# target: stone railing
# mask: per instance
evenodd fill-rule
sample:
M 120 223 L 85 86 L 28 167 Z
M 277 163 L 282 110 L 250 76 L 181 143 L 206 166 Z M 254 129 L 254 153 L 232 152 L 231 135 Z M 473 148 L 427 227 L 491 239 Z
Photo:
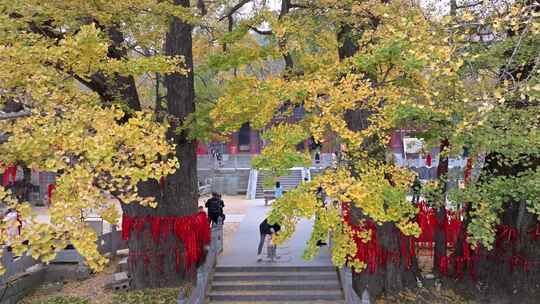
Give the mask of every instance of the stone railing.
M 351 268 L 346 265 L 338 269 L 339 278 L 342 288 L 345 299 L 345 304 L 371 304 L 369 294 L 366 289 L 363 294 L 361 299 L 354 289 L 353 285 L 352 272 Z M 329 239 L 330 239 L 329 243 L 329 247 L 332 248 L 333 244 L 332 239 L 332 235 L 330 232 Z
M 205 303 L 205 299 L 209 284 L 214 271 L 218 256 L 223 250 L 223 225 L 221 222 L 213 227 L 212 228 L 212 238 L 205 261 L 197 270 L 197 274 L 196 283 L 189 297 L 186 297 L 182 289 L 179 296 L 178 304 L 201 304 Z
M 246 198 L 249 199 L 255 199 L 256 195 L 258 176 L 258 170 L 254 169 L 251 169 L 248 181 L 248 185 L 246 191 Z
M 341 282 L 346 304 L 365 304 L 359 297 L 353 287 L 352 280 L 352 272 L 350 268 L 346 266 L 339 269 L 340 282 Z

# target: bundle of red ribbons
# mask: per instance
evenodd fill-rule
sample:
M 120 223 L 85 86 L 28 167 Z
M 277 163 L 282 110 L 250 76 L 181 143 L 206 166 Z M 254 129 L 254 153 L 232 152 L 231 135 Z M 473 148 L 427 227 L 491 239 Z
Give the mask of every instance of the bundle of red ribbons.
M 15 182 L 17 173 L 17 167 L 13 165 L 9 165 L 4 169 L 3 176 L 2 184 L 4 187 L 9 185 L 10 183 Z
M 385 265 L 389 262 L 399 264 L 401 258 L 403 265 L 410 269 L 412 263 L 412 259 L 416 254 L 415 246 L 427 245 L 432 257 L 435 232 L 439 227 L 446 235 L 447 246 L 454 249 L 458 246 L 462 246 L 463 256 L 450 255 L 442 257 L 437 261 L 441 274 L 449 276 L 450 265 L 454 265 L 454 273 L 456 277 L 463 278 L 466 265 L 470 275 L 475 280 L 475 262 L 481 258 L 479 248 L 472 250 L 470 245 L 465 238 L 461 244 L 457 244 L 458 237 L 462 223 L 460 211 L 445 210 L 445 220 L 440 223 L 437 219 L 436 210 L 430 207 L 424 202 L 420 202 L 419 209 L 416 219 L 421 229 L 421 235 L 417 238 L 406 236 L 400 233 L 400 250 L 394 252 L 381 246 L 377 239 L 377 226 L 372 220 L 364 220 L 361 225 L 353 225 L 350 219 L 349 204 L 343 204 L 344 221 L 353 230 L 357 249 L 356 255 L 352 259 L 362 262 L 367 265 L 367 270 L 371 273 L 377 272 L 377 267 Z M 531 265 L 540 263 L 526 259 L 513 251 L 509 258 L 504 258 L 507 247 L 513 248 L 519 237 L 517 229 L 506 225 L 498 225 L 495 244 L 498 251 L 494 256 L 499 259 L 501 263 L 508 263 L 512 271 L 521 267 L 524 271 L 528 271 Z M 540 240 L 540 223 L 528 232 L 533 240 Z M 368 241 L 361 238 L 358 234 L 368 231 L 370 237 Z
M 409 269 L 412 265 L 412 259 L 415 255 L 414 238 L 400 234 L 400 247 L 399 251 L 388 250 L 380 245 L 377 239 L 377 225 L 372 221 L 368 220 L 364 221 L 362 225 L 351 225 L 349 206 L 344 203 L 343 208 L 345 221 L 351 228 L 354 233 L 353 237 L 357 246 L 357 251 L 354 259 L 367 265 L 367 269 L 371 273 L 377 272 L 377 267 L 386 265 L 389 262 L 399 265 L 402 258 L 404 265 Z M 370 236 L 367 242 L 359 234 L 366 231 L 369 231 Z
M 185 252 L 183 258 L 186 269 L 191 269 L 192 266 L 198 263 L 203 256 L 203 247 L 209 244 L 211 238 L 210 231 L 210 227 L 206 213 L 201 212 L 190 216 L 146 216 L 134 217 L 124 214 L 122 221 L 122 239 L 127 240 L 133 237 L 141 237 L 143 232 L 148 229 L 155 244 L 158 245 L 172 234 L 183 243 Z M 173 249 L 175 255 L 177 272 L 179 271 L 182 258 L 179 247 Z M 149 258 L 147 254 L 143 255 L 146 267 L 149 263 Z M 136 256 L 132 254 L 132 259 Z

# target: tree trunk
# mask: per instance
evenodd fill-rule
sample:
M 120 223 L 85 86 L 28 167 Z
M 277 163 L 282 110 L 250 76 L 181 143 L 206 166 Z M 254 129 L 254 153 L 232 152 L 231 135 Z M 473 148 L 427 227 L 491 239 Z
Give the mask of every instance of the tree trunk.
M 183 56 L 185 68 L 189 69 L 187 75 L 177 73 L 165 76 L 167 108 L 171 126 L 167 132 L 167 138 L 176 144 L 176 156 L 180 163 L 180 167 L 174 174 L 167 176 L 161 185 L 156 181 L 142 183 L 139 187 L 140 196 L 152 196 L 157 198 L 158 208 L 146 208 L 132 204 L 123 206 L 124 213 L 133 216 L 183 216 L 195 213 L 198 205 L 198 192 L 196 162 L 196 143 L 189 139 L 186 131 L 178 132 L 178 129 L 187 116 L 195 111 L 192 52 L 192 26 L 177 18 L 172 18 L 165 43 L 165 54 L 173 56 Z M 128 244 L 130 252 L 129 265 L 133 288 L 152 288 L 178 286 L 184 279 L 193 280 L 196 269 L 185 269 L 183 257 L 184 249 L 182 243 L 172 233 L 164 240 L 157 244 L 153 241 L 149 224 L 146 224 L 140 235 L 133 231 Z M 189 7 L 189 0 L 176 0 L 174 4 Z
M 503 211 L 500 216 L 501 224 L 516 229 L 518 238 L 504 238 L 490 251 L 481 247 L 479 252 L 480 256 L 475 265 L 475 272 L 477 280 L 491 292 L 511 294 L 517 297 L 524 294 L 532 294 L 540 291 L 538 284 L 540 280 L 540 267 L 537 260 L 540 255 L 540 240 L 534 240 L 533 235 L 537 227 L 538 221 L 537 216 L 527 211 L 525 201 L 507 201 L 503 207 Z M 500 155 L 494 153 L 487 156 L 485 165 L 479 182 L 487 181 L 490 176 L 516 176 L 525 170 L 537 168 L 540 163 L 540 159 L 535 159 L 527 164 L 508 166 L 500 159 Z M 462 234 L 466 233 L 464 225 Z
M 435 273 L 440 273 L 439 264 L 442 257 L 446 257 L 447 253 L 447 240 L 445 231 L 446 223 L 446 204 L 447 182 L 448 165 L 449 163 L 448 156 L 444 154 L 449 148 L 449 139 L 443 139 L 440 144 L 439 161 L 437 169 L 437 178 L 441 184 L 440 186 L 443 194 L 441 200 L 438 204 L 436 212 L 438 225 L 436 227 L 434 237 L 435 246 L 434 250 L 433 269 Z
M 399 263 L 397 265 L 389 261 L 384 265 L 378 265 L 376 273 L 370 273 L 367 269 L 359 273 L 353 273 L 353 287 L 358 295 L 362 295 L 363 291 L 367 289 L 370 295 L 372 302 L 375 302 L 377 298 L 384 294 L 390 295 L 394 295 L 408 288 L 414 288 L 416 281 L 416 274 L 418 274 L 418 266 L 417 259 L 413 256 L 411 269 L 407 267 L 407 260 L 408 252 L 402 252 L 400 244 L 401 240 L 401 233 L 394 223 L 385 223 L 381 226 L 377 226 L 377 239 L 381 248 L 390 252 L 398 252 L 400 257 Z
M 406 288 L 410 288 L 415 286 L 415 274 L 417 271 L 417 263 L 416 258 L 412 258 L 412 269 L 407 269 L 406 260 L 407 252 L 401 252 L 401 233 L 396 227 L 394 223 L 386 223 L 381 226 L 377 226 L 377 239 L 381 248 L 388 252 L 399 252 L 400 260 L 397 265 L 389 261 L 384 265 L 378 266 L 376 272 L 370 273 L 367 269 L 359 273 L 353 273 L 353 287 L 358 295 L 362 295 L 363 291 L 367 289 L 373 301 L 384 293 L 389 294 L 396 294 Z M 358 51 L 358 46 L 356 42 L 358 37 L 354 37 L 354 29 L 349 24 L 345 24 L 340 27 L 338 34 L 338 40 L 341 44 L 338 53 L 341 60 L 351 57 Z M 368 127 L 369 123 L 368 119 L 371 113 L 365 110 L 359 110 L 346 112 L 345 118 L 348 128 L 354 131 L 359 131 Z M 385 154 L 376 138 L 367 140 L 367 144 L 360 148 L 368 151 L 369 158 L 384 160 Z M 365 218 L 361 210 L 351 204 L 351 219 L 354 224 L 358 223 L 360 219 Z M 355 174 L 353 166 L 351 168 Z

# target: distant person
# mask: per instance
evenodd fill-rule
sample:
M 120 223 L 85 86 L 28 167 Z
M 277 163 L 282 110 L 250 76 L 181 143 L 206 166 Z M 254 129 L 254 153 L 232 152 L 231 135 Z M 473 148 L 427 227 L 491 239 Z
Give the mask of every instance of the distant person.
M 222 164 L 223 158 L 221 152 L 217 152 L 216 157 L 216 158 L 218 162 L 218 166 L 221 167 L 223 166 L 223 162 Z
M 222 193 L 221 195 L 219 192 L 218 197 L 220 204 L 221 208 L 220 213 L 221 221 L 223 224 L 225 220 L 224 207 L 224 202 L 222 198 Z
M 320 200 L 321 204 L 321 207 L 325 209 L 326 211 L 326 208 L 330 200 L 330 199 L 326 194 L 321 186 L 320 185 L 317 189 L 316 194 L 317 199 Z M 324 240 L 320 239 L 321 240 L 318 240 L 316 245 L 319 247 L 326 246 L 327 244 Z M 317 212 L 316 216 L 316 220 L 318 220 L 319 216 Z
M 257 261 L 262 261 L 262 250 L 266 239 L 271 237 L 279 232 L 281 228 L 279 224 L 275 223 L 276 224 L 270 225 L 268 222 L 268 218 L 267 218 L 260 224 L 259 228 L 260 232 L 260 241 L 258 246 L 257 257 Z
M 276 200 L 282 197 L 283 195 L 283 188 L 281 186 L 280 181 L 276 182 L 274 189 L 274 195 Z
M 22 223 L 19 218 L 18 212 L 14 209 L 11 208 L 6 211 L 2 220 L 7 226 L 6 233 L 7 231 L 7 241 L 8 249 L 12 249 L 8 246 L 11 245 L 20 233 Z
M 212 192 L 212 197 L 205 202 L 205 207 L 206 207 L 208 211 L 208 215 L 209 223 L 211 223 L 214 225 L 218 224 L 218 219 L 223 218 L 224 212 L 223 214 L 224 203 L 221 199 L 219 194 L 215 192 Z
M 414 182 L 413 180 L 412 189 L 413 195 L 412 199 L 412 203 L 414 204 L 418 204 L 420 200 L 420 194 L 422 186 L 421 182 L 418 176 L 416 176 Z
M 320 153 L 318 150 L 315 154 L 315 162 L 316 164 L 320 164 L 320 160 L 321 158 Z

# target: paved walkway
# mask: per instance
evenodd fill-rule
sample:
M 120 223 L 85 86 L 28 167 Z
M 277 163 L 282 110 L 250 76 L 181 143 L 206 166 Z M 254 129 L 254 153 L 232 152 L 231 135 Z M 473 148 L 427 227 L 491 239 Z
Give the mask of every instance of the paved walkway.
M 320 254 L 311 261 L 305 261 L 302 257 L 303 253 L 312 230 L 311 221 L 303 220 L 299 222 L 296 232 L 291 239 L 277 249 L 277 254 L 281 258 L 274 263 L 266 262 L 257 262 L 257 248 L 260 238 L 259 229 L 259 225 L 269 213 L 272 207 L 264 206 L 264 200 L 258 199 L 249 201 L 250 206 L 238 229 L 232 239 L 232 243 L 229 250 L 219 257 L 218 262 L 218 266 L 314 266 L 331 266 L 330 254 L 327 245 L 323 247 Z

